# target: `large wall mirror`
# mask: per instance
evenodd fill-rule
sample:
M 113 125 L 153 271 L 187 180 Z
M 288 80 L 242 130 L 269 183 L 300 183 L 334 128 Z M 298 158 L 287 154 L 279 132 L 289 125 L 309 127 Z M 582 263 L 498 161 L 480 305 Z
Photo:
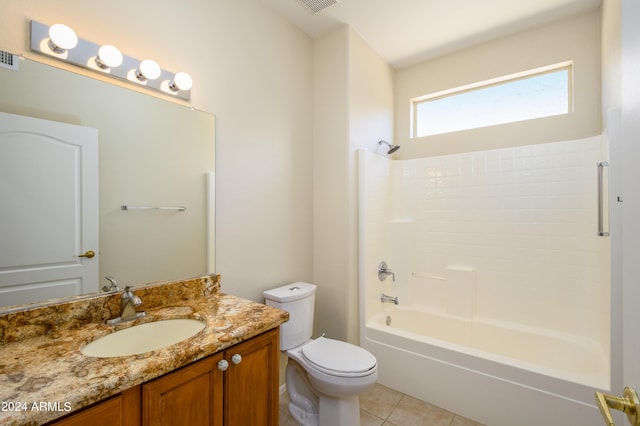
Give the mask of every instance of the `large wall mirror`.
M 95 259 L 99 264 L 99 279 L 90 290 L 97 292 L 106 284 L 105 275 L 116 278 L 121 288 L 154 282 L 188 278 L 214 271 L 213 222 L 213 191 L 212 178 L 215 166 L 215 119 L 213 115 L 149 95 L 30 60 L 21 60 L 18 71 L 0 68 L 0 85 L 2 89 L 0 112 L 15 114 L 94 128 L 98 130 L 99 198 L 99 245 Z M 122 210 L 122 205 L 150 207 L 184 206 L 187 210 Z M 12 303 L 4 303 L 0 291 L 0 310 Z M 1 209 L 12 208 L 3 204 Z

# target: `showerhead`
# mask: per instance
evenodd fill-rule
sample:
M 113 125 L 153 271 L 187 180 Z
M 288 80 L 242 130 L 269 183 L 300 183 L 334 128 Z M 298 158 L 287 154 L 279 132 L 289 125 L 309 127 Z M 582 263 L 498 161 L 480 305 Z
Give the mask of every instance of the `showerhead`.
M 379 145 L 384 144 L 388 146 L 389 147 L 389 151 L 388 149 L 387 154 L 391 154 L 395 152 L 400 149 L 400 145 L 393 145 L 381 139 L 379 139 L 378 143 Z
M 400 145 L 393 145 L 388 151 L 388 152 L 386 153 L 391 154 L 395 152 L 400 149 Z

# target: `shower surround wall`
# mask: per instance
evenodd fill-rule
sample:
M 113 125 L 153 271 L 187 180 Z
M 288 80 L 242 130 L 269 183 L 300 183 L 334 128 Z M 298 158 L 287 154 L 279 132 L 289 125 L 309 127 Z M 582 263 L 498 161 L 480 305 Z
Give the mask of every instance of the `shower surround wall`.
M 418 159 L 395 161 L 367 151 L 360 151 L 360 343 L 379 359 L 380 382 L 488 424 L 505 425 L 573 424 L 600 424 L 593 398 L 594 389 L 610 389 L 610 340 L 609 239 L 596 236 L 597 208 L 597 162 L 607 159 L 607 137 L 599 136 L 584 139 Z M 379 262 L 385 260 L 397 278 L 379 282 L 377 271 Z M 399 306 L 380 302 L 380 293 L 399 297 Z M 557 423 L 559 411 L 567 415 L 565 423 Z M 469 402 L 460 407 L 461 398 Z
M 609 240 L 596 235 L 597 203 L 596 162 L 607 158 L 604 136 L 579 140 L 393 162 L 367 152 L 367 184 L 374 198 L 372 211 L 367 211 L 371 226 L 367 228 L 368 248 L 367 271 L 375 270 L 379 260 L 387 260 L 399 277 L 394 284 L 388 279 L 379 290 L 400 296 L 401 302 L 464 316 L 479 316 L 583 336 L 609 345 Z M 367 308 L 367 318 L 376 313 L 376 304 Z

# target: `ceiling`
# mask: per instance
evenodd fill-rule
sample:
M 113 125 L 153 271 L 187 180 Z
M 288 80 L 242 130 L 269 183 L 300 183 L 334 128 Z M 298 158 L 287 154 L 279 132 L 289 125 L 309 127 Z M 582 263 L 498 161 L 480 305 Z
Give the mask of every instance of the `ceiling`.
M 397 69 L 428 59 L 446 54 L 497 38 L 596 9 L 600 6 L 602 0 L 340 0 L 314 14 L 297 0 L 261 0 L 267 5 L 313 38 L 317 38 L 334 30 L 344 24 L 348 24 L 374 49 L 389 63 Z M 329 0 L 324 3 L 334 3 Z

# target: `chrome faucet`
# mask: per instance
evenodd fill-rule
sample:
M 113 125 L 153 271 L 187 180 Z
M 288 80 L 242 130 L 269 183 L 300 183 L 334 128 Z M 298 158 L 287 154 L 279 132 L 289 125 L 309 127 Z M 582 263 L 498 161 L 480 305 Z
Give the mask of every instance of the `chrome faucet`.
M 106 276 L 105 279 L 111 284 L 103 286 L 102 289 L 104 292 L 115 291 L 119 291 L 119 287 L 116 279 L 110 276 Z
M 133 292 L 128 285 L 124 290 L 123 294 L 121 298 L 122 304 L 122 310 L 121 317 L 122 321 L 127 321 L 136 318 L 137 313 L 135 308 L 142 304 L 142 300 L 137 296 Z
M 399 301 L 397 296 L 395 297 L 389 296 L 383 293 L 380 298 L 381 302 L 384 303 L 393 303 L 397 305 L 398 305 Z
M 392 277 L 392 279 L 395 283 L 395 275 L 393 271 L 389 268 L 388 267 L 386 261 L 381 261 L 378 267 L 378 277 L 380 281 L 384 281 L 390 274 Z
M 129 286 L 126 286 L 121 297 L 121 314 L 119 317 L 107 320 L 107 324 L 112 325 L 140 318 L 145 316 L 147 312 L 141 311 L 139 312 L 135 309 L 142 304 L 142 300 L 137 296 L 133 292 Z

